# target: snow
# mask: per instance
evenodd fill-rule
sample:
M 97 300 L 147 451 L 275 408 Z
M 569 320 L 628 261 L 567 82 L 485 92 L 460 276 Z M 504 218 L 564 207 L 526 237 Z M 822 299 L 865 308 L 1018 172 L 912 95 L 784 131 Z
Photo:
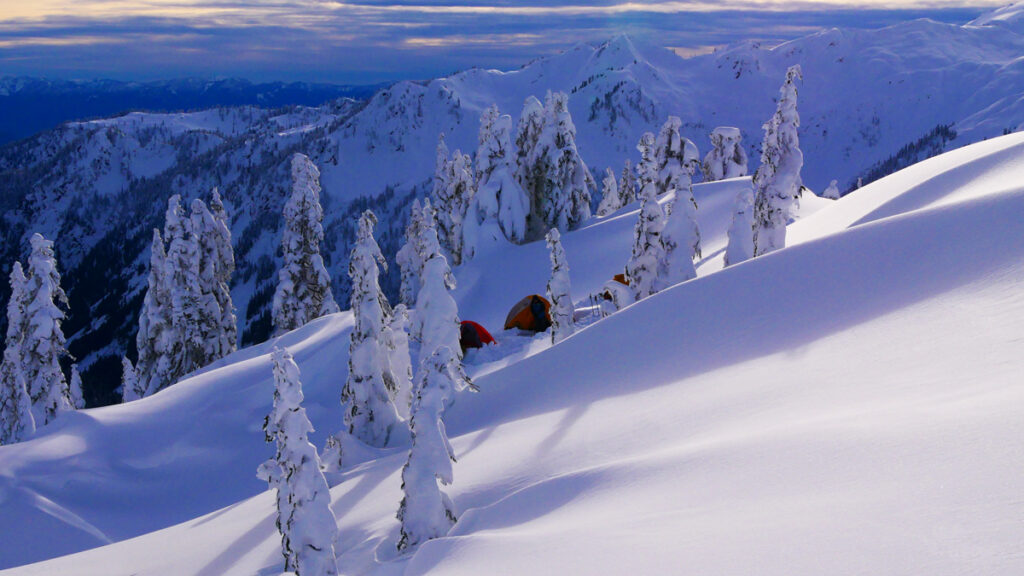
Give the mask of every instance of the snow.
M 398 557 L 400 475 L 409 446 L 379 450 L 345 445 L 346 470 L 330 477 L 333 511 L 339 522 L 339 572 L 349 574 L 546 574 L 606 573 L 701 574 L 1015 574 L 1024 571 L 1024 476 L 1021 332 L 1024 311 L 1024 133 L 992 139 L 923 162 L 833 202 L 805 193 L 784 250 L 720 269 L 735 196 L 749 177 L 694 186 L 703 250 L 696 279 L 671 287 L 583 328 L 559 344 L 499 330 L 509 307 L 524 294 L 542 293 L 550 268 L 544 243 L 502 247 L 457 269 L 459 315 L 492 329 L 499 346 L 469 353 L 466 365 L 480 393 L 460 393 L 444 419 L 456 459 L 453 484 L 444 488 L 461 514 L 451 533 Z M 272 402 L 271 347 L 288 346 L 301 369 L 307 410 L 318 446 L 342 425 L 339 397 L 352 317 L 346 312 L 327 316 L 265 344 L 238 351 L 179 384 L 132 404 L 64 414 L 29 442 L 0 448 L 0 567 L 25 565 L 4 574 L 278 575 L 283 567 L 272 493 L 252 473 L 271 453 L 259 427 Z M 637 203 L 562 236 L 578 305 L 626 264 Z

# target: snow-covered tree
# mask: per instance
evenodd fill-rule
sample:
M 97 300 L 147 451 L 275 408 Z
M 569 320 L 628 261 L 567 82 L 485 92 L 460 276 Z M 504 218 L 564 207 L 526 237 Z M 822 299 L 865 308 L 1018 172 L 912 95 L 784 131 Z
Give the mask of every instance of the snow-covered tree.
M 753 191 L 750 186 L 744 186 L 735 199 L 732 222 L 728 231 L 728 242 L 725 255 L 725 266 L 736 264 L 754 257 L 754 200 Z
M 618 187 L 621 200 L 621 205 L 626 205 L 636 200 L 640 199 L 640 191 L 637 187 L 636 182 L 636 178 L 634 169 L 629 159 L 626 159 L 624 165 Z
M 151 247 L 150 266 L 147 288 L 139 318 L 139 328 L 136 340 L 138 359 L 135 371 L 137 380 L 135 393 L 124 390 L 125 402 L 144 396 L 148 390 L 159 390 L 172 383 L 171 356 L 172 342 L 176 341 L 171 316 L 171 303 L 167 279 L 167 260 L 163 241 L 159 230 L 154 229 Z
M 692 193 L 692 177 L 699 159 L 699 154 L 695 145 L 680 135 L 681 120 L 671 115 L 662 128 L 655 142 L 655 156 L 658 166 L 657 195 L 675 191 L 674 201 L 668 205 L 666 223 L 663 235 L 668 268 L 666 280 L 669 284 L 685 281 L 697 276 L 692 260 L 700 256 L 700 235 L 697 219 L 697 204 Z
M 548 158 L 542 164 L 546 169 L 538 193 L 538 204 L 546 229 L 557 228 L 562 231 L 576 229 L 591 217 L 591 188 L 597 188 L 576 147 L 576 130 L 568 108 L 568 95 L 561 91 L 547 94 L 545 106 L 545 125 L 537 148 Z
M 409 306 L 414 305 L 419 288 L 419 278 L 422 271 L 423 260 L 421 258 L 419 243 L 423 221 L 422 210 L 419 200 L 415 199 L 412 204 L 410 216 L 405 232 L 405 242 L 396 254 L 396 261 L 400 270 L 401 280 L 399 298 L 400 302 Z
M 209 208 L 200 200 L 193 200 L 191 213 L 192 229 L 198 242 L 200 289 L 200 301 L 206 357 L 202 364 L 208 364 L 234 351 L 237 346 L 237 323 L 230 291 L 230 283 L 235 265 L 228 218 L 218 190 L 214 187 Z
M 460 328 L 457 305 L 449 292 L 455 288 L 455 279 L 451 272 L 446 259 L 440 250 L 433 218 L 433 211 L 428 205 L 424 207 L 424 221 L 422 243 L 427 258 L 424 263 L 420 289 L 411 324 L 411 335 L 421 342 L 420 357 L 425 359 L 436 349 L 446 346 L 461 353 L 459 344 Z
M 275 384 L 274 407 L 265 420 L 264 429 L 267 441 L 276 441 L 277 450 L 274 458 L 261 465 L 257 474 L 277 490 L 277 525 L 282 537 L 282 553 L 285 559 L 285 570 L 294 572 L 299 576 L 332 576 L 337 574 L 336 557 L 333 545 L 337 535 L 337 522 L 330 507 L 331 497 L 317 451 L 307 438 L 313 428 L 301 404 L 303 400 L 299 369 L 288 350 L 275 349 L 272 354 Z
M 445 135 L 443 132 L 438 135 L 438 139 L 435 156 L 436 156 L 435 167 L 431 197 L 436 199 L 444 195 L 449 186 L 450 178 L 450 153 L 445 140 Z
M 469 207 L 473 200 L 475 193 L 471 158 L 457 149 L 448 163 L 447 186 L 439 191 L 439 195 L 434 197 L 434 207 L 437 212 L 437 225 L 439 241 L 455 266 L 462 262 L 464 227 Z
M 301 154 L 292 156 L 291 171 L 293 182 L 292 194 L 284 209 L 284 230 L 282 236 L 283 264 L 279 274 L 279 282 L 274 296 L 272 320 L 277 335 L 297 328 L 318 317 L 340 311 L 331 289 L 331 279 L 324 265 L 319 249 L 323 239 L 322 217 L 323 213 L 320 203 L 319 171 L 309 158 Z
M 325 446 L 320 456 L 321 460 L 321 470 L 326 473 L 338 473 L 342 471 L 343 465 L 343 447 L 340 434 L 336 435 L 331 435 L 326 439 Z
M 625 268 L 625 275 L 627 282 L 634 292 L 638 300 L 655 293 L 664 287 L 667 270 L 667 252 L 663 236 L 667 218 L 664 211 L 657 201 L 654 182 L 648 179 L 644 184 L 642 194 L 641 207 L 634 233 L 634 240 L 631 257 Z
M 412 379 L 413 373 L 409 347 L 409 336 L 408 332 L 409 312 L 404 304 L 399 304 L 393 309 L 390 319 L 384 329 L 383 338 L 387 353 L 390 372 L 395 381 L 394 400 L 395 407 L 401 417 L 407 419 L 410 415 L 410 409 L 412 401 Z
M 528 231 L 539 226 L 539 223 L 534 221 L 538 216 L 534 203 L 538 179 L 543 170 L 537 164 L 538 160 L 544 159 L 537 153 L 538 144 L 544 128 L 545 121 L 544 106 L 536 97 L 531 95 L 525 99 L 517 126 L 515 143 L 517 152 L 515 177 L 521 188 L 527 195 L 527 203 L 530 208 L 528 219 Z
M 122 402 L 125 403 L 136 400 L 144 396 L 145 390 L 140 384 L 135 366 L 131 362 L 127 357 L 122 357 L 122 371 L 121 384 Z
M 529 202 L 526 194 L 516 181 L 512 164 L 511 117 L 507 115 L 500 115 L 496 106 L 490 106 L 482 116 L 476 160 L 475 174 L 477 181 L 477 189 L 468 211 L 464 229 L 464 258 L 472 257 L 480 243 L 491 243 L 502 237 L 512 242 L 521 242 L 525 236 L 527 215 L 529 211 Z
M 839 189 L 837 180 L 831 180 L 830 184 L 823 193 L 822 197 L 829 199 L 837 200 L 842 196 Z
M 803 163 L 803 158 L 798 139 L 799 116 L 797 110 L 797 95 L 796 80 L 802 79 L 800 65 L 794 65 L 788 69 L 785 81 L 780 90 L 780 96 L 775 114 L 764 125 L 765 136 L 762 146 L 761 164 L 753 178 L 755 193 L 755 226 L 754 241 L 755 257 L 785 247 L 786 226 L 791 216 L 791 212 L 799 197 L 802 184 L 800 173 Z
M 418 377 L 410 424 L 412 435 L 412 444 L 407 462 L 402 470 L 402 489 L 404 493 L 397 516 L 401 523 L 401 536 L 397 546 L 400 552 L 410 549 L 428 540 L 445 536 L 457 520 L 456 510 L 450 499 L 437 484 L 450 485 L 453 479 L 454 452 L 448 440 L 443 419 L 443 414 L 454 391 L 469 385 L 456 352 L 443 345 L 424 358 Z
M 53 243 L 37 233 L 30 238 L 31 252 L 28 266 L 26 300 L 26 317 L 27 327 L 21 345 L 21 356 L 27 390 L 32 400 L 33 414 L 37 425 L 44 425 L 54 420 L 60 412 L 71 409 L 68 384 L 59 362 L 69 355 L 66 349 L 66 342 L 61 326 L 67 305 L 67 298 L 60 285 L 60 278 L 53 250 Z
M 365 211 L 359 220 L 356 241 L 350 256 L 349 275 L 351 282 L 351 308 L 354 318 L 354 326 L 350 336 L 348 377 L 342 391 L 345 423 L 350 434 L 371 446 L 385 447 L 400 418 L 391 399 L 397 385 L 390 371 L 390 364 L 384 339 L 384 332 L 390 308 L 379 284 L 379 266 L 386 268 L 386 263 L 372 232 L 378 218 L 370 211 Z
M 32 411 L 32 401 L 27 388 L 22 357 L 22 345 L 28 325 L 28 281 L 25 276 L 20 262 L 14 262 L 10 276 L 10 284 L 11 292 L 7 307 L 7 328 L 3 358 L 0 364 L 0 445 L 15 443 L 26 439 L 35 432 L 35 421 Z
M 166 386 L 173 384 L 183 376 L 203 366 L 205 358 L 204 315 L 201 298 L 199 244 L 197 236 L 193 232 L 191 219 L 187 218 L 181 205 L 179 195 L 173 195 L 169 200 L 165 218 L 164 238 L 167 243 L 165 278 L 169 297 L 172 340 L 169 347 L 170 379 L 161 385 Z M 156 393 L 160 388 L 147 389 L 147 396 Z
M 546 236 L 547 245 L 549 249 L 551 264 L 551 275 L 547 285 L 547 293 L 551 306 L 550 311 L 552 322 L 552 342 L 556 344 L 573 334 L 575 330 L 574 315 L 574 307 L 570 292 L 569 268 L 564 249 L 560 240 L 560 235 L 557 229 L 552 229 Z
M 712 148 L 703 161 L 704 180 L 710 182 L 743 176 L 747 175 L 747 156 L 742 146 L 742 138 L 740 130 L 734 127 L 716 127 L 709 135 Z
M 77 410 L 84 409 L 86 405 L 84 397 L 84 392 L 80 373 L 76 364 L 72 364 L 70 369 L 69 390 L 69 398 L 72 408 Z
M 613 170 L 610 167 L 605 170 L 605 176 L 602 183 L 602 198 L 597 211 L 598 216 L 606 216 L 616 211 L 622 207 L 622 199 L 619 193 L 618 184 Z

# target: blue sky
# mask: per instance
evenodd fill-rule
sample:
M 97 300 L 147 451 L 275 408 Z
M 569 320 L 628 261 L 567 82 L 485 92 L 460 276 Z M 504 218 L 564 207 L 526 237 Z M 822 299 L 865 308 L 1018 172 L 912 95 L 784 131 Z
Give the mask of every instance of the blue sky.
M 813 2 L 779 2 L 772 0 L 597 2 L 426 0 L 384 1 L 252 0 L 0 0 L 0 74 L 73 78 L 160 79 L 187 76 L 349 83 L 372 83 L 400 79 L 433 77 L 474 66 L 507 69 L 584 41 L 599 41 L 624 32 L 655 44 L 675 47 L 680 53 L 697 53 L 740 40 L 755 39 L 771 42 L 797 37 L 825 27 L 871 28 L 920 17 L 961 24 L 1006 1 L 911 0 L 850 3 L 839 0 L 817 0 Z

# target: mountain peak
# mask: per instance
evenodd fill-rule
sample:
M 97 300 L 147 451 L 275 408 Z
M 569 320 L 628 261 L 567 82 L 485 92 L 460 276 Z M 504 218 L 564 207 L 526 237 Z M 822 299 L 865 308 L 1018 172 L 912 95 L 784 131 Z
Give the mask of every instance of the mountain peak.
M 1020 1 L 1005 6 L 984 14 L 976 19 L 968 23 L 968 26 L 993 26 L 991 25 L 1003 26 L 1017 31 L 1024 32 L 1024 1 Z

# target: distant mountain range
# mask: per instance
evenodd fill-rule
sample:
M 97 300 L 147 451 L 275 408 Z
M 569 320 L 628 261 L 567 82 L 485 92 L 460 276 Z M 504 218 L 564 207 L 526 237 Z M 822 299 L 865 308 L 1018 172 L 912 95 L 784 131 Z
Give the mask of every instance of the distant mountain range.
M 250 105 L 272 108 L 288 105 L 312 106 L 343 97 L 362 99 L 369 97 L 382 86 L 359 86 L 303 83 L 255 83 L 239 79 L 206 80 L 190 78 L 164 81 L 142 82 L 126 82 L 110 80 L 71 81 L 24 77 L 2 77 L 0 85 L 0 144 L 18 140 L 55 127 L 67 121 L 110 116 L 131 111 L 171 112 L 233 106 Z
M 93 403 L 113 402 L 121 353 L 132 355 L 153 227 L 160 226 L 168 196 L 204 197 L 218 185 L 229 207 L 238 265 L 233 292 L 244 342 L 258 342 L 269 333 L 268 307 L 279 266 L 280 214 L 289 187 L 287 161 L 292 152 L 305 152 L 321 167 L 325 208 L 325 258 L 343 308 L 350 292 L 345 267 L 358 214 L 369 207 L 379 215 L 378 240 L 390 260 L 399 246 L 410 200 L 428 191 L 438 133 L 445 132 L 451 150 L 476 151 L 480 111 L 494 103 L 517 119 L 525 97 L 555 90 L 568 92 L 580 153 L 596 174 L 611 166 L 619 174 L 626 159 L 637 160 L 636 142 L 644 131 L 657 131 L 669 114 L 683 118 L 683 134 L 707 152 L 707 134 L 718 125 L 740 127 L 753 171 L 758 161 L 763 122 L 770 117 L 788 65 L 802 64 L 804 78 L 799 87 L 800 137 L 805 156 L 804 183 L 818 192 L 835 178 L 846 191 L 930 155 L 1024 128 L 1024 22 L 1019 4 L 960 26 L 920 19 L 877 30 L 829 29 L 773 47 L 747 42 L 691 59 L 620 36 L 598 45 L 583 44 L 508 72 L 474 69 L 426 82 L 400 82 L 372 93 L 356 92 L 317 106 L 274 106 L 298 100 L 289 89 L 320 104 L 331 87 L 183 81 L 181 88 L 154 87 L 170 108 L 199 108 L 205 93 L 246 95 L 260 104 L 172 114 L 137 113 L 86 122 L 73 122 L 0 149 L 0 271 L 5 277 L 15 259 L 24 257 L 28 234 L 37 230 L 54 240 L 74 309 L 67 324 L 72 353 L 80 359 Z M 17 80 L 6 80 L 1 94 L 26 93 Z M 393 268 L 381 281 L 393 296 L 398 276 Z M 0 306 L 6 299 L 7 286 L 0 286 Z

